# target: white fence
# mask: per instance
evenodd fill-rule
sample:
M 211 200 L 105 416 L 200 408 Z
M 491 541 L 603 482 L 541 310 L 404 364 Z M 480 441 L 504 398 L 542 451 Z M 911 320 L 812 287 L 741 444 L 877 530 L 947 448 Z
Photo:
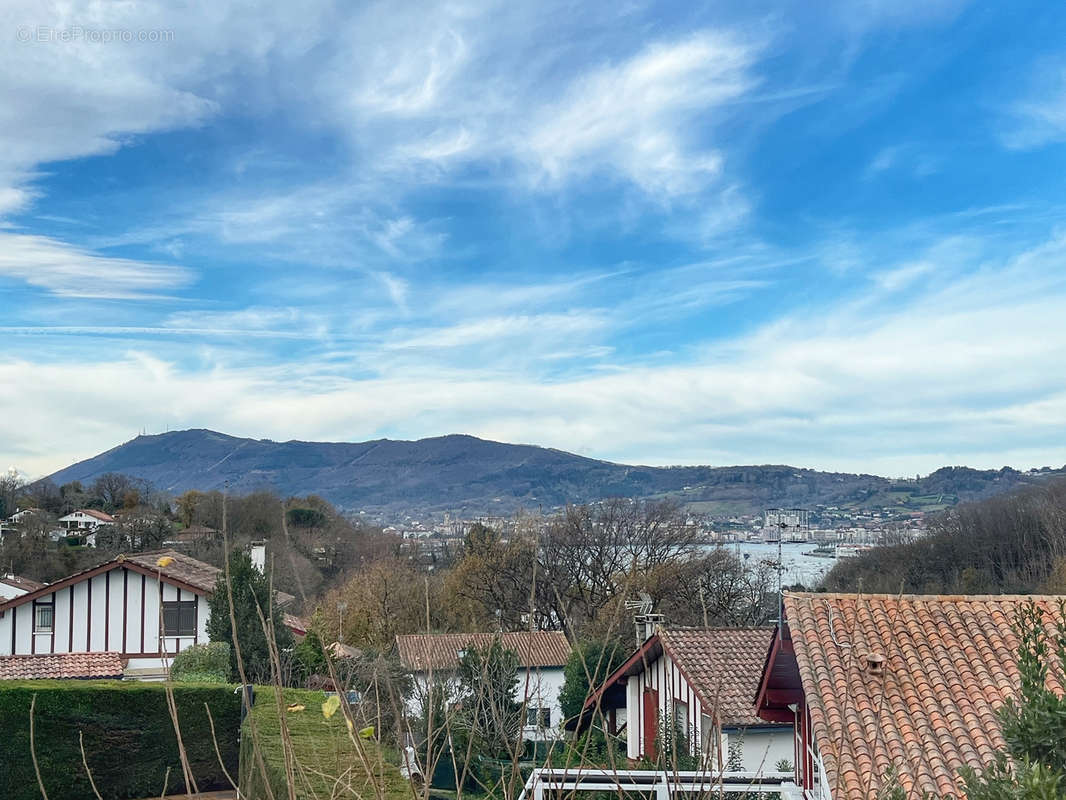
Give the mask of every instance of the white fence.
M 605 791 L 648 796 L 654 793 L 655 800 L 666 800 L 678 796 L 730 797 L 739 800 L 744 797 L 777 798 L 783 800 L 803 800 L 804 793 L 794 782 L 793 773 L 775 772 L 768 773 L 688 771 L 612 770 L 580 768 L 561 769 L 539 768 L 534 770 L 518 800 L 548 800 L 552 797 L 571 797 L 575 792 Z

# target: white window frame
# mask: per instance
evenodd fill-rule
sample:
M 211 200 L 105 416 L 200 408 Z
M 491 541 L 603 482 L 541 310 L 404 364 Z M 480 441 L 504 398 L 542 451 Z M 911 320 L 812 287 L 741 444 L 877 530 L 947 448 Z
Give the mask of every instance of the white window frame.
M 55 627 L 55 603 L 50 597 L 48 600 L 39 600 L 35 599 L 33 602 L 33 634 L 50 634 L 54 633 Z M 50 624 L 46 627 L 40 625 L 38 610 L 47 607 L 51 612 L 51 619 Z

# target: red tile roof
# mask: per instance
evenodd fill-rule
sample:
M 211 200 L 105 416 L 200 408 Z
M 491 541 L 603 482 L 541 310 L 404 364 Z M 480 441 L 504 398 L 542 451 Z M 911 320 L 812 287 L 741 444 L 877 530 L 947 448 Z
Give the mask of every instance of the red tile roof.
M 529 668 L 562 667 L 566 663 L 571 651 L 571 645 L 563 633 L 550 631 L 527 631 L 497 634 L 485 633 L 432 634 L 397 635 L 397 646 L 402 664 L 407 670 L 418 671 L 455 669 L 459 663 L 461 651 L 475 647 L 480 649 L 491 645 L 496 638 L 500 638 L 502 646 L 519 654 L 520 666 Z
M 886 773 L 893 768 L 908 796 L 959 794 L 957 779 L 959 766 L 983 767 L 1006 748 L 996 712 L 1008 697 L 1018 697 L 1020 680 L 1016 662 L 1017 638 L 1012 629 L 1019 607 L 1031 600 L 1037 604 L 1049 626 L 1060 617 L 1059 597 L 985 596 L 899 596 L 796 593 L 785 595 L 786 618 L 817 741 L 834 800 L 874 797 Z M 869 652 L 885 656 L 883 675 L 870 674 L 866 657 Z M 1049 687 L 1062 693 L 1063 687 L 1049 677 Z
M 752 699 L 757 691 L 768 649 L 773 636 L 773 628 L 663 629 L 658 632 L 664 648 L 684 675 L 696 693 L 705 709 L 716 710 L 721 725 L 725 727 L 739 727 L 769 724 L 755 715 Z
M 735 627 L 711 629 L 660 628 L 587 699 L 582 715 L 584 725 L 587 717 L 598 704 L 625 702 L 621 696 L 609 701 L 609 690 L 625 681 L 627 677 L 639 673 L 664 654 L 668 655 L 685 677 L 707 712 L 716 714 L 722 727 L 742 727 L 771 724 L 756 716 L 752 701 L 758 687 L 774 629 L 765 627 Z
M 68 653 L 64 654 L 0 656 L 0 680 L 31 679 L 64 679 L 117 678 L 122 677 L 124 665 L 121 655 L 115 652 L 101 652 L 97 653 Z

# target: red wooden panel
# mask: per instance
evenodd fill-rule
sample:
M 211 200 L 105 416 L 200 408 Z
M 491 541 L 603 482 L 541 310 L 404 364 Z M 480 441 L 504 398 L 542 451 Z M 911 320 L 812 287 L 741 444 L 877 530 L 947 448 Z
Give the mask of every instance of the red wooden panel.
M 658 729 L 659 692 L 654 689 L 647 688 L 644 692 L 643 699 L 644 734 L 644 752 L 647 757 L 654 760 L 657 756 L 656 746 Z

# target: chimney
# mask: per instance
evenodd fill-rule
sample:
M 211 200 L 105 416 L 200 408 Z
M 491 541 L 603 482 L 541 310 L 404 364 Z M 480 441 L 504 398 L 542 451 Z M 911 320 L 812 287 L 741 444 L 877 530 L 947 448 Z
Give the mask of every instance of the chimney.
M 657 628 L 661 626 L 665 619 L 664 614 L 652 613 L 648 613 L 637 617 L 638 632 L 643 627 L 641 643 L 649 638 L 656 633 Z
M 875 652 L 871 652 L 866 655 L 866 665 L 868 674 L 875 676 L 880 676 L 884 674 L 885 655 Z
M 253 565 L 261 574 L 265 574 L 265 548 L 266 542 L 263 540 L 256 540 L 249 544 L 248 552 Z

